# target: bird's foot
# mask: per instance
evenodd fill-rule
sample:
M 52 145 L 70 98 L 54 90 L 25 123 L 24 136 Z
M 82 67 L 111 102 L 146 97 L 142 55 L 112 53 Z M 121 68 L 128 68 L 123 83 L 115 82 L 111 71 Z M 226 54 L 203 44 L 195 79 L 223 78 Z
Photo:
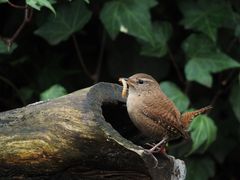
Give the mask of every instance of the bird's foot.
M 162 146 L 163 147 L 165 148 L 165 144 L 168 142 L 166 140 L 168 139 L 164 138 L 159 142 L 160 143 L 155 144 L 152 148 L 148 150 L 148 152 L 153 153 L 157 150 L 160 150 Z
M 162 145 L 155 147 L 157 145 L 154 143 L 146 143 L 146 145 L 151 147 L 151 149 L 147 149 L 146 151 L 148 151 L 150 153 L 156 153 L 165 154 L 166 152 L 166 150 L 165 145 Z

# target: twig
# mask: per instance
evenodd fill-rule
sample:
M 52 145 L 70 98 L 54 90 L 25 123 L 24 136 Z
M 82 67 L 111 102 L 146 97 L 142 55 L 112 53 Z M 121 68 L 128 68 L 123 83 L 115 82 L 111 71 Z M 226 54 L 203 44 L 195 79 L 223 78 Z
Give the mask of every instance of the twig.
M 186 84 L 184 80 L 183 76 L 179 68 L 173 55 L 169 47 L 168 51 L 169 49 L 169 54 L 170 60 L 171 60 L 176 71 L 179 79 L 183 84 Z
M 17 5 L 13 3 L 8 0 L 7 3 L 11 6 L 18 9 L 26 9 L 26 7 L 24 6 Z
M 225 79 L 221 81 L 221 84 L 224 86 L 218 90 L 215 95 L 212 99 L 210 105 L 211 105 L 213 106 L 217 101 L 220 96 L 231 87 L 232 84 L 231 83 L 228 85 L 227 85 L 231 79 L 235 71 L 236 70 L 232 70 L 229 74 Z
M 79 61 L 81 65 L 84 72 L 89 78 L 90 79 L 95 82 L 95 79 L 94 78 L 89 71 L 86 66 L 83 59 L 78 43 L 75 35 L 73 33 L 72 37 L 74 45 L 77 55 Z
M 21 24 L 12 36 L 11 38 L 5 38 L 1 37 L 2 40 L 6 43 L 8 48 L 10 48 L 13 43 L 23 29 L 27 23 L 31 20 L 32 14 L 32 9 L 26 5 L 25 4 L 24 10 L 25 8 L 25 13 L 23 21 Z
M 227 52 L 229 53 L 235 43 L 237 42 L 238 38 L 237 39 L 236 37 L 232 39 L 227 48 L 226 51 Z
M 22 98 L 18 89 L 11 81 L 6 78 L 2 76 L 0 76 L 0 80 L 6 83 L 7 84 L 15 91 L 23 105 L 26 105 L 26 103 L 24 99 Z
M 211 106 L 214 106 L 216 102 L 221 95 L 224 91 L 225 90 L 221 89 L 217 91 L 215 95 L 212 99 L 210 103 Z
M 186 81 L 185 86 L 184 92 L 187 96 L 189 92 L 190 91 L 191 83 L 192 82 Z
M 106 32 L 103 28 L 102 38 L 101 41 L 101 45 L 99 55 L 97 67 L 95 72 L 93 76 L 94 76 L 95 82 L 96 83 L 98 82 L 100 77 L 102 65 L 103 60 L 103 56 L 105 47 L 106 37 Z
M 32 16 L 32 9 L 30 8 L 26 5 L 25 8 L 25 13 L 23 22 L 21 24 L 11 38 L 7 40 L 8 46 L 9 48 L 18 36 L 25 26 L 30 20 Z

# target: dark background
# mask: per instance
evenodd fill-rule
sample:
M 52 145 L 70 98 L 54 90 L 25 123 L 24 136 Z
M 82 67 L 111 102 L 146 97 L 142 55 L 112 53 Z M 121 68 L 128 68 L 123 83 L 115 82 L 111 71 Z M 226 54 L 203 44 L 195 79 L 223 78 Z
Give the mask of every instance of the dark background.
M 0 3 L 0 111 L 21 107 L 34 102 L 63 95 L 92 85 L 101 81 L 118 83 L 118 77 L 127 77 L 139 72 L 150 74 L 160 82 L 166 81 L 173 83 L 178 90 L 171 95 L 180 92 L 191 101 L 183 111 L 193 108 L 199 108 L 205 105 L 212 104 L 215 109 L 208 115 L 216 128 L 216 140 L 208 144 L 207 140 L 213 138 L 214 131 L 210 128 L 208 135 L 205 125 L 201 131 L 207 135 L 203 142 L 195 137 L 193 142 L 202 144 L 190 155 L 186 156 L 191 149 L 192 143 L 170 144 L 169 153 L 187 161 L 188 179 L 194 180 L 203 179 L 239 179 L 240 155 L 239 157 L 240 148 L 239 144 L 240 136 L 239 122 L 240 118 L 240 80 L 239 71 L 240 51 L 240 3 L 236 0 L 223 1 L 187 0 L 178 1 L 174 0 L 170 1 L 165 0 L 151 1 L 157 4 L 149 6 L 147 2 L 123 0 L 123 8 L 132 10 L 137 12 L 139 7 L 139 17 L 150 15 L 150 24 L 166 22 L 172 27 L 167 33 L 162 33 L 167 40 L 163 43 L 161 38 L 154 36 L 155 44 L 152 48 L 146 39 L 141 38 L 135 31 L 141 28 L 135 26 L 142 24 L 146 26 L 144 19 L 136 18 L 136 22 L 125 18 L 123 22 L 129 20 L 132 26 L 125 25 L 129 30 L 133 29 L 133 33 L 118 33 L 116 37 L 110 36 L 109 30 L 101 17 L 102 12 L 108 3 L 122 1 L 93 0 L 88 3 L 82 0 L 75 0 L 71 2 L 63 0 L 55 2 L 49 0 L 56 11 L 56 18 L 62 15 L 61 8 L 67 11 L 62 16 L 69 16 L 74 19 L 75 14 L 73 10 L 68 12 L 67 7 L 76 1 L 81 1 L 80 6 L 90 12 L 91 16 L 82 26 L 74 29 L 65 39 L 53 44 L 49 42 L 50 32 L 47 36 L 36 34 L 37 30 L 45 26 L 47 21 L 51 23 L 50 18 L 55 16 L 49 9 L 38 3 L 39 11 L 29 4 L 28 9 L 29 20 L 20 31 L 19 27 L 24 21 L 24 14 L 26 10 L 13 5 L 25 6 L 25 1 L 11 1 L 11 3 Z M 212 85 L 202 84 L 197 80 L 193 81 L 187 77 L 186 66 L 193 57 L 190 52 L 192 47 L 196 57 L 202 57 L 201 61 L 204 65 L 196 64 L 196 67 L 190 67 L 197 73 L 197 68 L 210 69 L 209 74 L 213 79 Z M 219 57 L 223 59 L 218 65 L 211 64 L 212 52 L 216 53 L 220 52 L 235 61 L 230 63 L 228 58 Z M 196 42 L 191 44 L 189 49 L 184 48 L 184 44 L 190 36 L 196 36 Z M 108 17 L 117 18 L 112 22 L 117 22 L 119 14 L 116 9 L 112 9 L 112 15 L 110 11 Z M 62 25 L 53 24 L 50 28 L 54 31 L 63 28 Z M 203 29 L 207 19 L 212 25 Z M 173 89 L 165 87 L 167 95 Z M 143 50 L 149 49 L 148 54 L 142 55 Z M 83 10 L 79 13 L 79 18 L 85 15 Z M 141 2 L 147 9 L 140 7 Z M 199 79 L 204 78 L 204 75 L 200 75 Z M 194 26 L 193 21 L 199 21 Z M 117 113 L 116 109 L 110 112 Z M 192 128 L 199 125 L 195 123 Z M 18 46 L 11 52 L 15 45 Z M 153 31 L 148 34 L 154 35 Z M 208 47 L 211 43 L 212 49 Z M 116 11 L 117 16 L 113 16 Z M 10 47 L 10 42 L 14 44 Z M 212 31 L 213 35 L 208 32 Z M 15 34 L 19 30 L 19 34 Z

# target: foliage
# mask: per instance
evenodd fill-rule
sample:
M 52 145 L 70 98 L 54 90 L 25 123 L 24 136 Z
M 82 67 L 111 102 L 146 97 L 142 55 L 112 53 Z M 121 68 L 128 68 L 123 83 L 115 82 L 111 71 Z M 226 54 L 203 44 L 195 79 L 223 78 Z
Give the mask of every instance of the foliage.
M 174 103 L 181 112 L 182 112 L 187 110 L 190 103 L 188 97 L 181 91 L 179 87 L 177 87 L 174 83 L 166 81 L 160 83 L 160 86 L 163 91 Z
M 48 89 L 44 91 L 40 94 L 40 100 L 46 100 L 53 99 L 60 96 L 67 94 L 67 93 L 64 87 L 63 87 L 60 85 L 56 84 L 52 86 Z
M 170 3 L 166 0 L 102 0 L 98 1 L 80 0 L 67 1 L 43 0 L 26 0 L 24 5 L 15 0 L 15 4 L 7 0 L 0 0 L 1 21 L 0 34 L 0 105 L 1 111 L 22 106 L 35 101 L 58 97 L 75 90 L 86 87 L 100 81 L 108 81 L 117 82 L 118 77 L 131 75 L 137 72 L 144 72 L 152 75 L 160 82 L 160 87 L 173 101 L 182 113 L 183 112 L 210 104 L 214 106 L 213 111 L 206 115 L 200 116 L 194 119 L 189 128 L 192 141 L 177 145 L 171 144 L 169 150 L 175 155 L 185 159 L 187 163 L 188 173 L 187 179 L 195 180 L 213 177 L 217 178 L 219 174 L 225 174 L 226 179 L 230 179 L 227 175 L 228 168 L 225 164 L 238 156 L 236 149 L 239 149 L 240 94 L 240 3 L 235 0 L 175 0 Z M 232 172 L 231 179 L 238 179 L 237 175 Z M 239 171 L 231 168 L 231 172 Z

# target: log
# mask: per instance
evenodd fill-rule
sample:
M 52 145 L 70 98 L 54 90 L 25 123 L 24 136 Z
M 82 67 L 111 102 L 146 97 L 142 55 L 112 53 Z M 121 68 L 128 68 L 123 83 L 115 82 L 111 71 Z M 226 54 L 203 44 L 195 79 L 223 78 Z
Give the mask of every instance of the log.
M 121 96 L 122 87 L 116 84 L 106 83 L 99 83 L 88 88 L 80 90 L 52 100 L 38 102 L 24 107 L 0 113 L 0 179 L 105 179 L 176 179 L 180 180 L 185 178 L 186 170 L 184 162 L 173 157 L 168 157 L 160 155 L 156 156 L 149 153 L 142 148 L 120 134 L 126 131 L 126 127 L 122 132 L 119 124 L 123 121 L 131 122 L 126 112 L 126 107 L 122 107 L 122 103 L 126 102 Z M 115 112 L 121 111 L 125 113 L 113 113 L 109 116 L 112 107 L 115 107 Z M 103 109 L 105 109 L 105 118 L 103 115 Z

